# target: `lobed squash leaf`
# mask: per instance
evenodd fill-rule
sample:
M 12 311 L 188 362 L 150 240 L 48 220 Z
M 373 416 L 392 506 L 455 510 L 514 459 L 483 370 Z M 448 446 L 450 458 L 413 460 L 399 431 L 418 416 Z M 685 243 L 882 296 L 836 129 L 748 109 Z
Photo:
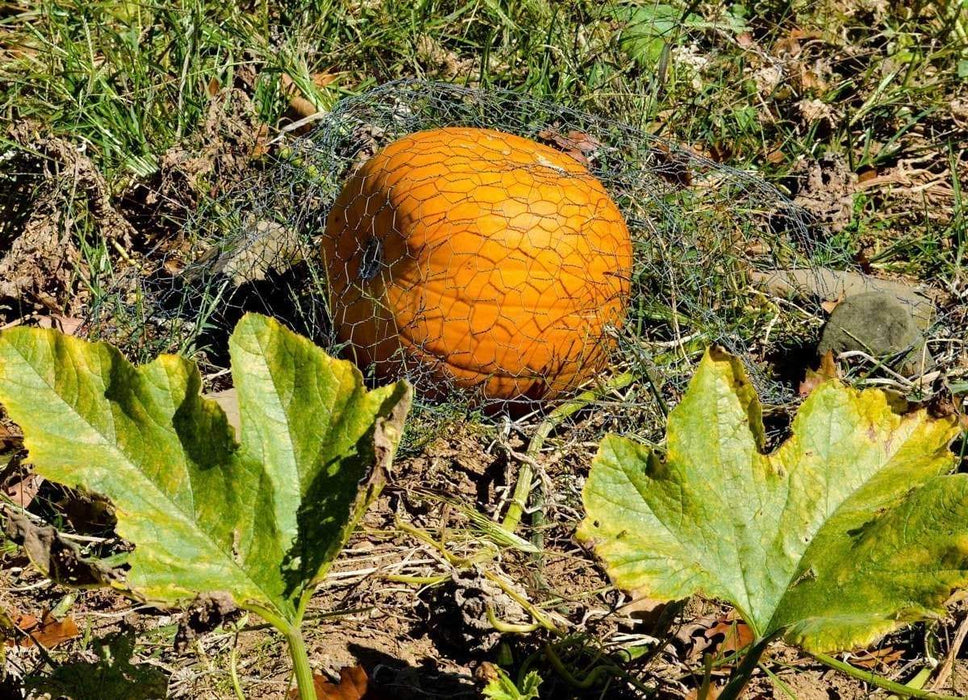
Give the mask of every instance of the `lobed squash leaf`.
M 123 586 L 138 597 L 161 604 L 179 604 L 202 595 L 227 593 L 240 605 L 286 625 L 298 624 L 300 602 L 340 549 L 363 500 L 377 487 L 398 443 L 411 392 L 405 381 L 368 392 L 352 364 L 330 358 L 319 348 L 267 317 L 249 314 L 240 321 L 230 339 L 230 357 L 242 418 L 238 437 L 218 404 L 200 396 L 201 378 L 195 363 L 167 354 L 144 366 L 134 367 L 115 348 L 40 329 L 15 328 L 0 333 L 0 402 L 23 430 L 30 460 L 44 478 L 107 495 L 116 508 L 118 533 L 136 546 L 126 559 L 129 568 Z
M 602 441 L 583 494 L 587 513 L 577 536 L 595 549 L 617 586 L 658 600 L 680 599 L 699 592 L 732 603 L 760 639 L 778 634 L 810 651 L 832 651 L 866 645 L 904 624 L 942 614 L 943 604 L 953 590 L 968 584 L 968 474 L 950 474 L 958 460 L 948 447 L 960 430 L 953 419 L 934 419 L 922 410 L 900 415 L 882 390 L 851 390 L 833 379 L 814 389 L 796 414 L 790 438 L 771 454 L 764 454 L 765 434 L 759 401 L 739 361 L 714 348 L 705 355 L 680 404 L 669 414 L 665 455 L 628 439 L 611 435 Z

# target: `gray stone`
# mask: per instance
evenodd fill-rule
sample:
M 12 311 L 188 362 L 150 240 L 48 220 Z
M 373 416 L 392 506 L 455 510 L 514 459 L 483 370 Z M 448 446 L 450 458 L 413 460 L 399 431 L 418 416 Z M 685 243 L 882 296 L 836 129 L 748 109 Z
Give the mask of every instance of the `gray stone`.
M 800 269 L 777 269 L 750 273 L 752 281 L 777 295 L 812 295 L 830 303 L 870 292 L 883 292 L 891 295 L 911 313 L 919 328 L 926 330 L 934 323 L 936 314 L 935 305 L 929 295 L 904 281 L 877 278 L 852 271 L 843 271 L 826 268 L 804 268 Z
M 848 297 L 835 308 L 824 327 L 818 347 L 818 354 L 822 356 L 829 351 L 835 355 L 847 351 L 861 350 L 879 359 L 884 359 L 904 354 L 897 366 L 901 373 L 907 375 L 919 374 L 925 369 L 933 366 L 933 359 L 926 351 L 924 338 L 911 312 L 893 294 L 877 291 Z

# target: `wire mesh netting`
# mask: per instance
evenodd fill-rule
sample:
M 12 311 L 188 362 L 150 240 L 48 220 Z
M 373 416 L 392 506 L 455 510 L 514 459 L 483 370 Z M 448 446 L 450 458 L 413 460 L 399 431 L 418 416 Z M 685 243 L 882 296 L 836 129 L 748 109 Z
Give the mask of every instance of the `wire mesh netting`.
M 151 355 L 163 350 L 193 353 L 215 367 L 225 366 L 224 338 L 245 309 L 272 313 L 335 354 L 353 359 L 374 382 L 405 375 L 427 399 L 482 405 L 541 398 L 546 406 L 626 369 L 645 379 L 625 399 L 645 405 L 681 388 L 704 347 L 716 341 L 743 358 L 767 401 L 788 399 L 791 388 L 769 359 L 815 340 L 822 314 L 809 298 L 779 308 L 762 284 L 776 274 L 812 275 L 821 266 L 850 266 L 849 258 L 808 215 L 760 178 L 716 163 L 641 130 L 516 93 L 403 80 L 342 101 L 309 134 L 280 143 L 272 155 L 256 164 L 245 182 L 197 213 L 189 227 L 187 263 L 159 266 L 157 273 L 132 275 L 94 315 L 93 334 L 123 341 L 133 354 Z

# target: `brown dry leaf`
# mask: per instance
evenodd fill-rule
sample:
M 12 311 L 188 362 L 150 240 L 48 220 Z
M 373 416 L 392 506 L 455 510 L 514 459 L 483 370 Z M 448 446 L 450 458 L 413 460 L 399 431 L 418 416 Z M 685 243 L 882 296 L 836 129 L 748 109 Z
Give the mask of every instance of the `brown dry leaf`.
M 316 114 L 318 110 L 315 104 L 306 98 L 302 93 L 291 76 L 286 73 L 282 73 L 280 81 L 281 92 L 288 97 L 290 107 L 300 118 L 305 118 Z
M 584 165 L 588 164 L 590 160 L 594 158 L 594 154 L 601 146 L 601 142 L 588 134 L 577 130 L 570 130 L 564 135 L 554 127 L 549 127 L 538 132 L 539 139 L 557 148 Z
M 499 667 L 494 663 L 487 661 L 483 661 L 480 665 L 475 668 L 473 672 L 473 676 L 476 681 L 482 685 L 486 685 L 492 681 L 499 680 L 500 676 Z
M 745 48 L 752 48 L 756 43 L 751 33 L 749 32 L 743 32 L 736 36 L 737 43 L 740 47 Z
M 30 505 L 38 492 L 40 487 L 44 482 L 43 478 L 36 474 L 31 473 L 3 485 L 0 491 L 14 503 L 25 509 Z
M 54 581 L 77 587 L 92 587 L 106 585 L 120 578 L 120 572 L 95 559 L 87 559 L 82 553 L 78 545 L 66 539 L 52 526 L 34 524 L 27 515 L 12 507 L 5 506 L 0 501 L 0 509 L 3 515 L 3 529 L 5 536 L 22 547 L 33 564 Z
M 688 155 L 681 151 L 671 149 L 664 144 L 659 143 L 651 151 L 656 157 L 657 163 L 656 174 L 671 183 L 684 188 L 692 185 L 692 176 L 689 166 L 690 161 Z
M 767 162 L 775 165 L 784 162 L 786 159 L 786 155 L 781 148 L 777 148 L 769 152 L 766 156 L 766 160 Z
M 318 700 L 381 700 L 378 696 L 368 689 L 368 677 L 360 665 L 352 667 L 345 667 L 340 670 L 340 680 L 338 684 L 331 683 L 322 675 L 314 675 L 314 686 Z M 297 688 L 289 691 L 289 698 L 298 698 L 299 694 Z
M 44 611 L 41 621 L 32 615 L 25 613 L 13 619 L 15 627 L 25 634 L 16 634 L 16 638 L 6 640 L 6 646 L 30 647 L 36 643 L 47 649 L 54 647 L 79 636 L 80 632 L 72 617 L 68 616 L 61 620 L 51 617 L 48 611 Z
M 37 321 L 39 327 L 47 329 L 55 329 L 66 335 L 77 335 L 77 331 L 84 325 L 84 319 L 60 314 L 50 314 L 50 315 L 38 317 Z
M 891 646 L 888 646 L 881 649 L 869 650 L 852 655 L 851 664 L 853 665 L 872 670 L 882 665 L 888 666 L 901 660 L 904 656 L 904 652 Z
M 838 367 L 833 357 L 833 353 L 829 351 L 822 356 L 820 366 L 817 370 L 808 368 L 804 379 L 800 383 L 798 391 L 801 396 L 806 396 L 823 383 L 831 379 L 839 379 L 841 375 Z
M 634 619 L 648 627 L 654 626 L 659 620 L 664 611 L 668 605 L 668 601 L 661 601 L 643 596 L 633 597 L 633 600 L 619 608 L 617 612 Z
M 833 299 L 827 299 L 820 302 L 820 306 L 827 314 L 831 314 L 838 305 L 842 302 L 844 298 L 844 294 L 842 292 L 837 298 Z
M 752 630 L 744 623 L 734 611 L 716 616 L 702 616 L 679 629 L 675 637 L 684 647 L 684 658 L 687 663 L 696 663 L 706 654 L 717 654 L 721 656 L 741 650 L 754 641 Z M 713 675 L 728 675 L 730 667 L 721 667 L 713 671 Z
M 23 435 L 17 426 L 0 424 L 0 443 L 4 452 L 12 447 L 19 447 L 22 443 L 23 439 Z
M 737 652 L 747 647 L 755 641 L 755 636 L 751 628 L 737 616 L 733 611 L 718 620 L 715 624 L 707 629 L 704 634 L 705 638 L 715 645 L 715 637 L 722 636 L 724 640 L 714 647 L 721 654 L 729 654 Z
M 321 89 L 325 88 L 336 81 L 339 74 L 327 72 L 320 72 L 312 75 L 312 80 L 315 86 Z
M 799 55 L 802 49 L 801 41 L 806 40 L 821 38 L 821 33 L 814 31 L 809 31 L 799 28 L 794 28 L 789 32 L 787 36 L 778 40 L 774 46 L 774 50 L 778 55 L 784 53 L 793 56 Z
M 253 159 L 258 159 L 267 154 L 269 150 L 269 133 L 267 124 L 259 124 L 256 128 L 253 138 L 253 144 L 250 156 Z
M 817 92 L 825 92 L 828 86 L 825 80 L 819 75 L 817 71 L 801 66 L 800 69 L 800 81 L 801 85 L 804 90 L 811 90 Z

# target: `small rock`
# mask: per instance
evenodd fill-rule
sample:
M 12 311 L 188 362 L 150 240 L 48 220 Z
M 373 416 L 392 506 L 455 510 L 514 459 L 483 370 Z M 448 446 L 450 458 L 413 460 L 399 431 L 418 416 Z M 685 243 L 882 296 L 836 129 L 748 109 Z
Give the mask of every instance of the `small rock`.
M 851 271 L 836 270 L 822 268 L 778 269 L 751 272 L 751 280 L 774 294 L 785 296 L 792 294 L 815 296 L 826 302 L 840 302 L 844 299 L 872 292 L 886 293 L 894 298 L 910 312 L 919 328 L 926 331 L 936 320 L 935 304 L 928 294 L 901 280 L 882 279 Z
M 879 359 L 904 354 L 899 369 L 905 375 L 920 374 L 924 368 L 933 366 L 933 360 L 925 348 L 925 341 L 912 314 L 895 296 L 885 292 L 869 292 L 847 298 L 835 308 L 823 330 L 817 352 L 821 357 L 829 351 L 836 355 L 846 351 L 860 350 Z

